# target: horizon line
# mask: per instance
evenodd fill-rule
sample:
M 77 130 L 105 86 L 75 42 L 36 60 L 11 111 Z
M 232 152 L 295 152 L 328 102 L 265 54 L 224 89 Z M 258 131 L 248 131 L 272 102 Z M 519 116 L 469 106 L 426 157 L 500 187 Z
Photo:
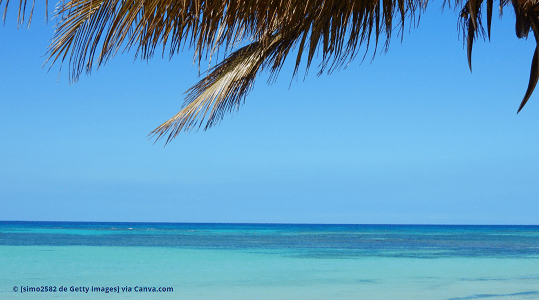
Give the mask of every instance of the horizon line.
M 539 224 L 436 224 L 414 223 L 401 224 L 393 223 L 290 223 L 268 222 L 255 223 L 243 222 L 155 222 L 145 221 L 141 222 L 137 221 L 51 221 L 19 220 L 0 220 L 0 223 L 15 222 L 36 223 L 40 222 L 47 223 L 125 223 L 158 224 L 210 224 L 233 225 L 337 225 L 360 226 L 374 226 L 372 225 L 381 226 L 539 226 Z

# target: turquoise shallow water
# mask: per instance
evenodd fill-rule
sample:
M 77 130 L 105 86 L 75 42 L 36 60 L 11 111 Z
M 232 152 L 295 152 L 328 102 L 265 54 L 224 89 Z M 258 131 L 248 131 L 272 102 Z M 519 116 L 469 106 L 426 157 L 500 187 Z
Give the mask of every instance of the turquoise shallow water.
M 22 222 L 0 222 L 0 299 L 476 299 L 539 299 L 539 226 L 475 226 L 317 225 L 205 224 Z M 90 292 L 36 292 L 20 293 L 20 288 L 25 286 L 108 287 L 173 287 L 172 292 L 124 292 L 116 293 Z

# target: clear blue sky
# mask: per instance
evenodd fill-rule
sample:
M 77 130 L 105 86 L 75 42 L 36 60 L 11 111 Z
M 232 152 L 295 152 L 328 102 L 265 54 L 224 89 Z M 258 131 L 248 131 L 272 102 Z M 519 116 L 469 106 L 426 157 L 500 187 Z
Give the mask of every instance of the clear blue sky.
M 317 77 L 316 63 L 304 82 L 301 77 L 289 87 L 292 71 L 291 60 L 283 69 L 276 84 L 266 85 L 267 73 L 261 75 L 239 111 L 226 117 L 220 125 L 209 130 L 180 135 L 168 146 L 148 140 L 147 134 L 179 110 L 187 89 L 197 82 L 198 68 L 192 64 L 193 51 L 187 49 L 170 60 L 158 57 L 148 62 L 133 61 L 134 53 L 120 54 L 90 76 L 82 76 L 78 83 L 69 86 L 66 64 L 59 78 L 57 65 L 49 72 L 42 68 L 54 21 L 46 25 L 38 7 L 31 29 L 16 29 L 16 7 L 12 6 L 5 25 L 0 30 L 0 220 L 71 221 L 346 223 L 371 224 L 539 224 L 539 89 L 520 114 L 515 114 L 527 86 L 535 40 L 517 40 L 514 31 L 514 14 L 510 6 L 505 10 L 503 20 L 493 17 L 492 42 L 479 41 L 474 46 L 472 75 L 468 69 L 465 50 L 457 31 L 457 14 L 451 10 L 440 11 L 442 1 L 431 2 L 418 27 L 405 34 L 403 43 L 395 36 L 387 54 L 378 55 L 373 62 L 356 60 L 345 70 Z

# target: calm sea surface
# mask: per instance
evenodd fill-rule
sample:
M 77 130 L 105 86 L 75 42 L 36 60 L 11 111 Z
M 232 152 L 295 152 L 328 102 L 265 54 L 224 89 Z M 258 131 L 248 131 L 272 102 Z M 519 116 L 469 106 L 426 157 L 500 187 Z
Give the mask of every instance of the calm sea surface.
M 454 299 L 539 299 L 539 226 L 347 225 L 231 224 L 131 223 L 42 222 L 0 222 L 0 299 Z

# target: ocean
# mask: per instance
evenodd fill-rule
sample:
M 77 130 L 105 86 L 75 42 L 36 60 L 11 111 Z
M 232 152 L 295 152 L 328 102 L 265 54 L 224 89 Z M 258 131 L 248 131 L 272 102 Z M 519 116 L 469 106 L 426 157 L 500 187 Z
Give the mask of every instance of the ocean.
M 366 225 L 280 224 L 240 224 L 29 222 L 1 221 L 0 226 L 0 299 L 242 299 L 445 299 L 449 300 L 482 299 L 539 299 L 539 226 Z

